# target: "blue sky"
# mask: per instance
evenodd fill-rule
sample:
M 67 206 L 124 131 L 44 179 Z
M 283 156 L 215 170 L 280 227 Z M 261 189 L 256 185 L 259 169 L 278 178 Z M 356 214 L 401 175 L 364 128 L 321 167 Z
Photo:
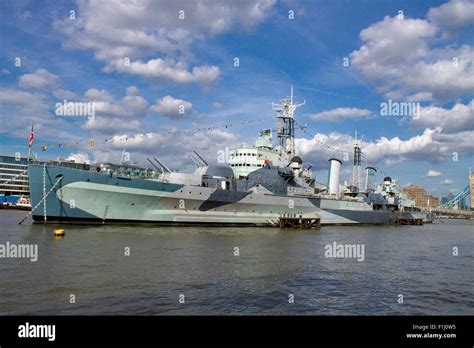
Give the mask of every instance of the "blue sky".
M 256 0 L 252 1 L 147 1 L 121 4 L 90 1 L 3 1 L 0 5 L 0 145 L 2 154 L 25 153 L 31 122 L 35 122 L 36 136 L 34 149 L 42 159 L 70 156 L 79 160 L 119 162 L 123 151 L 129 152 L 132 162 L 143 163 L 148 155 L 157 154 L 173 167 L 192 169 L 185 153 L 194 148 L 211 162 L 216 160 L 218 151 L 243 142 L 251 142 L 260 128 L 273 128 L 271 102 L 287 96 L 292 84 L 298 100 L 307 102 L 295 115 L 299 124 L 305 124 L 307 133 L 297 132 L 297 147 L 306 163 L 314 165 L 318 181 L 325 181 L 327 158 L 341 155 L 321 146 L 313 137 L 344 151 L 351 151 L 351 139 L 356 128 L 363 136 L 363 151 L 368 159 L 404 185 L 415 182 L 438 196 L 460 191 L 467 183 L 467 168 L 473 164 L 474 144 L 474 48 L 474 2 L 470 0 L 444 1 L 293 1 Z M 72 102 L 94 102 L 97 114 L 92 122 L 86 117 L 63 117 L 55 114 L 55 105 L 65 99 Z M 386 101 L 420 103 L 420 116 L 381 116 L 380 105 Z M 187 129 L 189 134 L 169 133 L 169 129 Z M 79 140 L 80 145 L 58 149 L 57 144 L 73 144 Z M 348 177 L 352 166 L 346 162 L 343 173 Z M 242 122 L 261 118 L 266 120 L 247 125 Z M 197 129 L 221 126 L 209 132 Z M 124 58 L 130 59 L 131 66 L 124 66 Z M 177 112 L 180 105 L 185 109 L 184 115 Z M 21 58 L 21 66 L 14 66 L 17 58 Z M 239 58 L 239 67 L 234 66 L 234 58 Z M 91 140 L 97 141 L 93 147 L 86 145 Z M 41 145 L 48 145 L 48 151 L 41 151 Z M 179 19 L 179 11 L 184 11 L 184 19 Z M 294 19 L 289 19 L 289 11 L 294 11 Z M 75 18 L 69 18 L 71 10 L 75 11 Z M 346 57 L 350 66 L 342 65 Z

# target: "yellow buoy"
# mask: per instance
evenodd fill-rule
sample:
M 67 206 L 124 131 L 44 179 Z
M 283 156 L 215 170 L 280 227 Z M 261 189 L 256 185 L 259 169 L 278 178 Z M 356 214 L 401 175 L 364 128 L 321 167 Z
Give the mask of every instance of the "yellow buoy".
M 65 233 L 64 229 L 55 229 L 54 232 L 54 236 L 64 236 L 65 234 Z

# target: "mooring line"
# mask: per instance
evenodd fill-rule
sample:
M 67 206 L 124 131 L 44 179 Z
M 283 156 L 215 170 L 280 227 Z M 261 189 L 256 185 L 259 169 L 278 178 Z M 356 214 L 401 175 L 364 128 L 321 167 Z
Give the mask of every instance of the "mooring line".
M 64 177 L 60 177 L 51 188 L 43 197 L 33 209 L 18 223 L 19 225 L 23 223 L 41 204 L 47 197 L 55 188 L 58 184 L 63 178 Z

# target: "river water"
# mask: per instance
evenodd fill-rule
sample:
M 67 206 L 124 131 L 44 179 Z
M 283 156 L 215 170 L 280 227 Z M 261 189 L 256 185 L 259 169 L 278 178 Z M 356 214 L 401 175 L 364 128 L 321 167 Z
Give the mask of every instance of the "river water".
M 0 315 L 108 315 L 235 314 L 258 315 L 280 314 L 293 315 L 474 315 L 474 221 L 458 220 L 444 220 L 422 226 L 394 226 L 324 227 L 320 230 L 282 230 L 275 228 L 167 227 L 117 226 L 33 225 L 29 219 L 22 225 L 16 224 L 26 213 L 19 211 L 0 211 L 0 245 L 37 244 L 39 258 L 34 262 L 27 258 L 0 258 Z M 325 246 L 335 243 L 363 245 L 364 258 L 327 258 Z M 53 229 L 65 228 L 65 238 L 53 237 Z

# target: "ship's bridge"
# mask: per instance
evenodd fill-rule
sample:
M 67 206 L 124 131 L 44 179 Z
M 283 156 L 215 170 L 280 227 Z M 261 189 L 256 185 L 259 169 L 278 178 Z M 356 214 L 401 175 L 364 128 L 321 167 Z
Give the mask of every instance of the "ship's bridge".
M 272 145 L 272 133 L 270 129 L 266 129 L 259 132 L 259 137 L 255 142 L 254 146 L 241 145 L 240 147 L 237 147 L 230 150 L 230 155 L 229 162 L 230 166 L 233 171 L 236 178 L 245 177 L 250 173 L 269 164 L 276 166 L 283 166 L 287 164 L 282 159 L 278 150 L 274 149 Z

